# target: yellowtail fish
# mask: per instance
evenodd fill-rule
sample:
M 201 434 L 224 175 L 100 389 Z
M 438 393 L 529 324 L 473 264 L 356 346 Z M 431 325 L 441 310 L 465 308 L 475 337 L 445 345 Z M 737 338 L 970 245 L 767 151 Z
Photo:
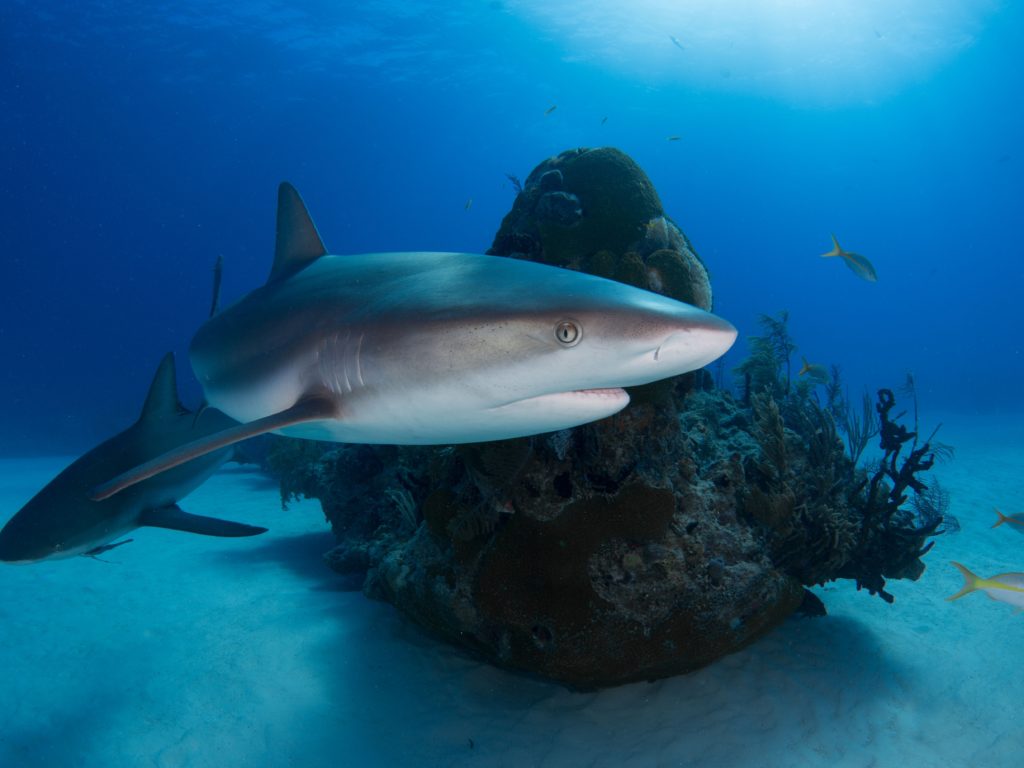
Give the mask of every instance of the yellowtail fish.
M 983 591 L 992 599 L 1009 604 L 1024 611 L 1024 573 L 1005 573 L 986 579 L 980 578 L 958 562 L 951 562 L 961 572 L 965 581 L 963 588 L 955 594 L 946 599 L 951 601 L 958 599 L 977 590 Z
M 798 376 L 808 376 L 809 379 L 821 382 L 826 382 L 830 379 L 828 371 L 825 366 L 808 362 L 806 358 L 802 358 L 803 364 L 799 372 Z
M 681 136 L 676 135 L 672 135 L 672 136 L 667 137 L 667 141 L 668 141 L 672 142 L 681 140 Z
M 877 275 L 875 269 L 868 259 L 858 254 L 844 251 L 840 246 L 835 235 L 833 233 L 832 238 L 834 245 L 833 250 L 827 253 L 822 254 L 822 258 L 836 257 L 841 257 L 844 263 L 859 277 L 870 282 L 877 282 Z
M 473 198 L 469 198 L 466 202 L 464 208 L 464 209 L 468 211 L 472 206 L 473 202 Z
M 1010 523 L 1010 528 L 1024 534 L 1024 513 L 1020 513 L 1011 515 L 1004 515 L 998 508 L 994 508 L 998 518 L 997 522 L 992 527 L 998 527 L 1006 523 Z
M 549 115 L 555 111 L 557 109 L 557 105 L 551 105 L 544 113 L 545 115 Z

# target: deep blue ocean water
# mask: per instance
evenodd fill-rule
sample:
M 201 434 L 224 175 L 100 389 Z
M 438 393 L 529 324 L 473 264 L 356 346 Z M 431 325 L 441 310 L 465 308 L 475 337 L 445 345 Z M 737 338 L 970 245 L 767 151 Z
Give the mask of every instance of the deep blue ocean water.
M 1023 361 L 1020 332 L 1023 101 L 1018 98 L 1024 12 L 1005 2 L 776 2 L 579 4 L 525 0 L 422 2 L 61 3 L 12 1 L 0 7 L 0 229 L 4 251 L 0 311 L 0 453 L 77 452 L 132 421 L 159 356 L 175 349 L 186 380 L 185 349 L 208 308 L 212 265 L 220 253 L 225 257 L 224 301 L 231 301 L 265 280 L 272 255 L 276 183 L 288 178 L 302 191 L 328 247 L 335 252 L 486 249 L 515 194 L 504 174 L 524 176 L 542 159 L 570 147 L 614 145 L 638 160 L 712 272 L 717 311 L 747 334 L 758 332 L 757 315 L 788 309 L 799 352 L 815 363 L 840 363 L 852 390 L 898 385 L 913 371 L 925 410 L 1018 409 Z M 835 260 L 821 260 L 833 231 L 847 249 L 868 255 L 881 275 L 877 284 L 862 282 Z M 728 358 L 731 366 L 746 354 L 742 338 Z
M 524 178 L 541 160 L 571 147 L 618 146 L 641 165 L 711 271 L 716 311 L 741 329 L 726 368 L 742 361 L 761 315 L 788 310 L 799 357 L 841 367 L 852 394 L 916 379 L 924 429 L 943 419 L 958 458 L 939 470 L 963 530 L 940 538 L 921 581 L 892 581 L 893 607 L 839 582 L 817 590 L 829 602 L 829 620 L 787 622 L 763 640 L 693 675 L 585 695 L 510 675 L 430 640 L 388 607 L 346 591 L 317 557 L 333 543 L 314 501 L 279 512 L 275 483 L 249 469 L 221 472 L 186 501 L 188 510 L 267 525 L 273 532 L 255 540 L 221 540 L 148 529 L 110 565 L 79 559 L 4 570 L 0 611 L 0 765 L 827 765 L 1018 766 L 1024 745 L 1019 724 L 1021 617 L 979 595 L 949 604 L 961 580 L 947 560 L 958 559 L 985 574 L 1022 570 L 1020 538 L 1006 526 L 991 531 L 993 505 L 1017 513 L 1024 493 L 1021 310 L 1024 270 L 1022 177 L 1024 9 L 1006 0 L 701 0 L 276 2 L 6 2 L 0 4 L 0 479 L 3 522 L 69 460 L 134 421 L 158 360 L 173 349 L 186 402 L 199 400 L 185 350 L 208 313 L 214 262 L 224 256 L 223 305 L 264 282 L 271 265 L 277 184 L 287 178 L 299 188 L 331 251 L 486 250 L 516 194 L 505 174 Z M 871 258 L 880 280 L 867 284 L 825 253 L 834 231 L 845 247 Z

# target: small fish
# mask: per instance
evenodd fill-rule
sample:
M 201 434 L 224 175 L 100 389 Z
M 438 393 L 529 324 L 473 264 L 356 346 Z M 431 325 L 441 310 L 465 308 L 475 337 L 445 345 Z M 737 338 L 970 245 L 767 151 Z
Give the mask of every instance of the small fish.
M 802 358 L 803 364 L 798 375 L 801 376 L 806 376 L 810 379 L 821 383 L 828 382 L 830 378 L 829 373 L 825 366 L 808 362 L 806 358 Z
M 98 556 L 98 555 L 129 543 L 133 542 L 134 538 L 129 538 L 118 542 L 101 545 L 83 553 L 83 556 L 94 557 Z
M 600 124 L 603 125 L 607 122 L 608 118 L 609 117 L 605 116 L 603 117 L 602 118 Z
M 473 199 L 469 198 L 466 202 L 464 208 L 467 211 L 471 209 L 473 203 Z
M 1024 573 L 1007 573 L 998 575 L 988 579 L 982 579 L 957 562 L 951 562 L 961 573 L 965 581 L 963 588 L 955 594 L 946 599 L 950 601 L 958 599 L 976 590 L 982 590 L 992 599 L 1009 604 L 1024 611 Z
M 551 105 L 544 113 L 545 115 L 549 115 L 555 111 L 557 109 L 557 105 Z
M 667 141 L 672 142 L 679 141 L 681 140 L 681 136 L 676 135 L 672 135 L 672 136 L 667 137 Z
M 837 257 L 841 257 L 850 270 L 863 279 L 870 282 L 877 282 L 877 275 L 875 269 L 868 259 L 858 254 L 844 251 L 840 246 L 835 235 L 833 233 L 832 238 L 834 245 L 833 250 L 821 256 L 822 258 Z
M 1005 515 L 997 508 L 994 509 L 999 519 L 991 528 L 999 527 L 1005 523 L 1010 523 L 1010 528 L 1020 533 L 1024 534 L 1024 513 L 1020 513 L 1011 515 Z
M 685 50 L 683 46 L 679 40 L 673 35 L 669 35 L 669 38 L 674 45 L 681 50 Z

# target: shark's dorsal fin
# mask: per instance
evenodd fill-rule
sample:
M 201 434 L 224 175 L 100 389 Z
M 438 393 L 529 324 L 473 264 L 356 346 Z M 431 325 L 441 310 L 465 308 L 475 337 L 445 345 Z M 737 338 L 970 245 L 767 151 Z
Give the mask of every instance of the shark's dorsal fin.
M 275 256 L 268 283 L 285 278 L 297 272 L 327 252 L 312 220 L 298 192 L 289 182 L 282 182 L 279 187 L 276 232 Z
M 146 421 L 173 416 L 188 412 L 179 400 L 176 385 L 176 367 L 173 353 L 168 352 L 161 361 L 149 389 L 140 417 L 140 421 Z

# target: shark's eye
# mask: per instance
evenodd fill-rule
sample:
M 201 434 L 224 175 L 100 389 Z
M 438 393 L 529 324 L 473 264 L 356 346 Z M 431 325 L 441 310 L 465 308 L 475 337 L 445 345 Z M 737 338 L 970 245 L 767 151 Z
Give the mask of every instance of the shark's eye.
M 556 325 L 555 330 L 555 337 L 563 346 L 570 347 L 578 343 L 582 334 L 580 326 L 572 320 L 563 320 Z

